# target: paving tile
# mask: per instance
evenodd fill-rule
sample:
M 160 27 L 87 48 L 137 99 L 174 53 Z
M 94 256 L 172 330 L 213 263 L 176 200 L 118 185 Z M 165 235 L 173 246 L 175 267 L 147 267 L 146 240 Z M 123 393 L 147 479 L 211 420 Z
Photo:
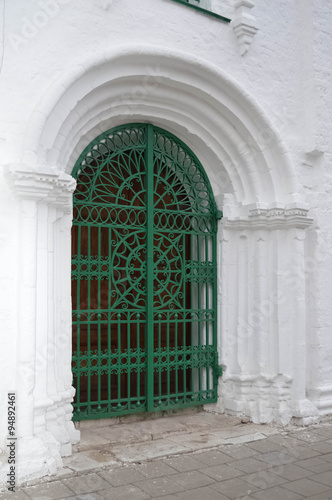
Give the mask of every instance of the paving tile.
M 102 447 L 102 448 L 98 450 L 92 449 L 94 450 L 86 450 L 81 453 L 88 458 L 93 460 L 98 463 L 98 467 L 103 466 L 113 466 L 117 464 L 117 461 L 112 453 L 109 448 Z
M 168 458 L 169 459 L 164 459 L 164 463 L 179 472 L 184 472 L 192 470 L 199 469 L 204 466 L 204 462 L 199 460 L 200 455 L 191 455 L 193 454 L 187 455 L 186 454 L 181 456 Z
M 243 427 L 241 424 L 241 419 L 237 417 L 229 416 L 223 414 L 219 414 L 210 412 L 200 412 L 193 415 L 188 415 L 179 417 L 179 421 L 193 430 L 197 430 L 199 427 L 202 428 L 214 430 L 230 428 L 239 428 Z
M 275 443 L 269 439 L 264 439 L 262 440 L 248 443 L 247 445 L 248 447 L 253 449 L 260 453 L 267 453 L 273 451 L 280 451 L 282 448 L 282 446 L 276 443 Z
M 210 426 L 207 420 L 204 419 L 205 414 L 204 412 L 202 417 L 200 414 L 196 415 L 182 415 L 178 417 L 174 417 L 176 418 L 178 423 L 185 425 L 190 432 L 195 431 L 193 432 L 203 429 L 209 430 Z
M 31 500 L 31 497 L 30 497 L 21 490 L 18 490 L 14 492 L 9 492 L 8 490 L 5 492 L 0 493 L 0 500 Z
M 317 482 L 322 483 L 331 487 L 332 487 L 332 473 L 330 472 L 323 472 L 325 473 L 317 474 L 310 476 L 310 479 Z
M 285 453 L 289 455 L 294 457 L 296 459 L 305 459 L 320 456 L 320 452 L 313 449 L 312 446 L 314 443 L 311 444 L 306 446 L 298 445 L 300 446 L 291 446 L 287 448 L 285 448 Z M 301 443 L 305 444 L 304 442 Z
M 239 460 L 231 462 L 229 465 L 246 473 L 247 474 L 253 473 L 258 471 L 266 469 L 268 466 L 267 464 L 261 461 L 254 458 L 247 458 L 245 459 Z
M 258 455 L 258 452 L 255 450 L 246 445 L 234 445 L 232 446 L 224 446 L 220 447 L 220 451 L 221 451 L 226 454 L 235 459 L 239 459 L 248 458 Z
M 167 476 L 174 474 L 178 471 L 164 461 L 160 460 L 154 460 L 154 461 L 138 464 L 133 466 L 136 470 L 146 478 L 153 478 Z M 178 457 L 181 458 L 183 457 Z
M 308 470 L 293 464 L 288 464 L 284 465 L 273 467 L 269 469 L 269 472 L 276 474 L 285 479 L 291 481 L 297 480 L 306 477 L 308 477 L 308 475 L 312 475 L 312 472 Z
M 77 472 L 96 469 L 100 467 L 102 462 L 96 460 L 84 453 L 91 453 L 89 452 L 80 452 L 64 459 L 65 466 Z M 113 458 L 107 461 L 106 465 L 116 464 L 116 462 Z M 95 450 L 94 458 L 99 458 Z M 109 459 L 109 456 L 105 456 L 105 459 Z
M 156 496 L 162 496 L 168 494 L 175 494 L 184 490 L 182 486 L 175 482 L 173 476 L 170 478 L 164 477 L 152 479 L 146 479 L 143 481 L 141 481 L 135 485 L 153 497 Z
M 332 439 L 332 425 L 326 426 L 322 425 L 324 426 L 321 426 L 314 430 L 318 433 L 324 436 Z
M 154 497 L 154 500 L 179 500 L 180 498 L 179 496 L 175 495 L 165 495 L 167 496 L 158 497 Z
M 189 432 L 189 428 L 185 424 L 180 422 L 176 420 L 176 417 L 171 417 L 169 418 L 161 418 L 150 420 L 146 420 L 142 422 L 138 422 L 135 426 L 134 430 L 138 436 L 145 436 L 152 435 L 154 439 L 165 437 L 170 433 L 174 434 L 182 432 L 185 433 Z M 136 442 L 137 441 L 141 440 L 136 437 Z M 134 433 L 133 438 L 135 437 Z
M 260 500 L 301 500 L 305 497 L 294 492 L 287 490 L 280 486 L 277 486 L 272 488 L 261 491 L 252 495 L 252 499 L 253 498 Z
M 219 464 L 229 463 L 231 460 L 229 456 L 217 450 L 210 450 L 212 451 L 208 451 L 197 453 L 193 456 L 202 463 L 208 466 L 221 465 Z
M 332 489 L 329 490 L 321 494 L 315 495 L 310 497 L 306 497 L 307 499 L 308 500 L 332 500 Z
M 189 434 L 185 434 L 174 437 L 170 437 L 169 439 L 175 442 L 184 446 L 188 449 L 194 451 L 205 448 L 210 448 L 215 447 L 221 444 L 225 444 L 226 442 L 225 436 L 223 434 L 219 435 L 213 434 L 208 431 L 203 431 L 199 432 L 194 432 Z
M 138 432 L 137 426 L 134 424 L 123 425 L 107 427 L 97 428 L 89 430 L 94 434 L 106 440 L 113 445 L 116 445 L 120 443 L 126 444 L 140 442 L 150 440 L 152 436 L 152 432 L 146 431 Z
M 56 474 L 50 476 L 51 480 L 63 479 L 63 478 L 72 476 L 73 472 L 69 467 L 62 467 L 61 469 L 57 470 Z
M 332 463 L 332 453 L 327 453 L 329 454 L 324 454 L 321 458 L 324 460 Z
M 326 461 L 321 458 L 314 457 L 309 459 L 304 460 L 300 460 L 296 462 L 293 464 L 306 469 L 307 469 L 315 473 L 320 473 L 325 472 L 331 470 L 331 463 L 330 463 Z
M 178 494 L 177 498 L 184 500 L 204 500 L 202 499 L 211 500 L 229 500 L 229 498 L 217 491 L 209 487 L 203 487 L 183 492 Z M 162 497 L 163 500 L 166 498 Z
M 258 491 L 258 488 L 239 478 L 236 478 L 213 484 L 209 487 L 216 490 L 232 500 L 240 498 L 245 496 L 250 495 Z
M 91 474 L 85 474 L 85 475 L 72 478 L 67 478 L 62 480 L 63 483 L 77 495 L 80 494 L 96 492 L 99 490 L 104 489 L 108 487 L 108 483 L 95 473 Z
M 304 443 L 304 442 L 293 437 L 286 435 L 276 434 L 278 435 L 270 436 L 269 440 L 286 448 L 291 447 L 299 446 L 302 445 L 303 447 Z
M 244 473 L 241 471 L 225 464 L 219 464 L 221 465 L 207 467 L 199 471 L 215 480 L 219 482 L 225 480 L 235 478 L 243 475 Z
M 182 453 L 190 451 L 190 450 L 181 444 L 165 439 L 161 439 L 145 443 L 141 443 L 128 446 L 124 446 L 114 447 L 112 451 L 118 459 L 124 462 L 135 462 L 147 459 L 160 458 L 169 455 Z
M 326 438 L 325 437 L 314 430 L 305 430 L 301 431 L 296 431 L 292 433 L 289 435 L 299 440 L 304 441 L 308 443 L 312 443 L 322 441 Z
M 182 472 L 175 475 L 170 478 L 186 490 L 192 489 L 194 488 L 198 488 L 209 485 L 215 482 L 212 478 L 198 471 L 190 471 L 186 472 Z
M 307 478 L 302 478 L 302 479 L 290 482 L 284 484 L 283 487 L 289 490 L 297 493 L 304 496 L 304 497 L 316 495 L 328 491 L 330 487 Z
M 155 497 L 154 496 L 154 500 L 178 500 L 181 498 L 177 495 L 165 495 L 167 496 Z
M 87 449 L 90 449 L 91 447 L 107 445 L 109 441 L 103 437 L 98 436 L 96 433 L 89 431 L 91 430 L 84 429 L 81 433 L 80 439 L 79 443 L 75 446 L 76 449 L 80 451 Z
M 260 433 L 255 433 L 251 434 L 245 434 L 241 436 L 235 436 L 228 438 L 225 439 L 226 443 L 224 444 L 241 444 L 248 443 L 265 440 L 266 439 L 264 435 Z M 217 433 L 213 433 L 213 434 L 218 436 L 218 434 Z
M 324 454 L 325 453 L 332 453 L 332 443 L 322 442 L 318 442 L 316 443 L 312 443 L 311 445 L 311 449 Z
M 118 417 L 112 418 L 105 418 L 93 420 L 81 420 L 80 422 L 76 422 L 75 425 L 81 432 L 86 430 L 90 431 L 99 427 L 103 427 L 118 426 L 120 421 Z
M 215 413 L 206 412 L 196 416 L 196 419 L 203 419 L 203 421 L 209 425 L 211 429 L 215 429 L 219 427 L 225 427 L 229 426 L 236 427 L 241 427 L 241 420 L 237 417 L 230 417 L 223 414 L 219 414 Z
M 278 435 L 281 431 L 280 427 L 277 427 L 273 425 L 265 424 L 255 424 L 257 428 L 257 430 L 263 434 L 268 438 L 270 438 L 275 435 Z
M 150 495 L 140 489 L 134 485 L 126 485 L 122 486 L 113 488 L 111 487 L 105 490 L 102 490 L 98 492 L 102 496 L 104 500 L 146 500 L 150 498 Z
M 103 498 L 99 493 L 86 493 L 88 494 L 83 494 L 77 495 L 73 497 L 69 497 L 68 499 L 65 500 L 104 500 L 104 496 Z
M 261 489 L 265 489 L 285 483 L 286 479 L 281 477 L 274 474 L 268 470 L 263 470 L 265 471 L 260 471 L 252 474 L 241 476 L 241 480 L 247 481 L 251 484 Z
M 73 492 L 65 485 L 60 481 L 53 481 L 51 482 L 37 485 L 24 488 L 23 491 L 25 493 L 34 500 L 57 500 L 73 496 Z
M 292 457 L 283 453 L 278 452 L 274 451 L 274 452 L 265 453 L 257 456 L 255 458 L 273 466 L 290 463 L 294 461 L 294 457 Z
M 145 479 L 145 476 L 142 474 L 135 468 L 131 466 L 130 467 L 126 466 L 116 468 L 106 471 L 102 471 L 98 474 L 106 481 L 110 484 L 115 487 L 121 486 L 129 483 L 133 483 Z

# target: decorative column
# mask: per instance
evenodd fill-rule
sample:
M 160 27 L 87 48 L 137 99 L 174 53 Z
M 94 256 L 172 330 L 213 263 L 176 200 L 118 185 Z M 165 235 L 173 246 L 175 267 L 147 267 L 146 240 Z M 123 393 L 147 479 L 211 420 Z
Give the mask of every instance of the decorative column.
M 242 208 L 242 216 L 229 218 L 225 217 L 223 221 L 223 253 L 221 279 L 226 281 L 228 290 L 223 289 L 221 316 L 227 316 L 223 319 L 222 342 L 222 362 L 224 366 L 224 374 L 221 384 L 221 393 L 226 411 L 248 415 L 256 422 L 277 422 L 285 425 L 292 417 L 301 423 L 310 421 L 316 417 L 318 411 L 306 397 L 306 297 L 304 267 L 305 259 L 304 241 L 306 228 L 314 221 L 308 217 L 308 209 L 298 204 L 287 205 L 277 204 L 266 206 L 257 204 Z
M 68 455 L 71 450 L 71 443 L 77 441 L 78 437 L 72 421 L 68 427 L 67 413 L 70 413 L 73 394 L 71 383 L 67 378 L 67 386 L 60 389 L 56 375 L 64 369 L 56 366 L 59 361 L 56 351 L 59 347 L 60 332 L 57 323 L 54 319 L 61 311 L 57 313 L 54 295 L 55 264 L 57 259 L 54 252 L 55 221 L 65 213 L 71 213 L 71 196 L 76 183 L 69 175 L 45 171 L 37 171 L 13 169 L 7 171 L 7 178 L 14 194 L 19 198 L 18 259 L 18 299 L 17 358 L 17 384 L 18 412 L 17 433 L 19 438 L 18 449 L 20 466 L 18 470 L 18 481 L 22 481 L 27 477 L 52 473 L 62 464 L 61 455 Z M 63 432 L 54 432 L 54 428 L 49 423 L 49 415 L 52 411 Z M 54 412 L 54 407 L 58 408 L 59 402 L 66 407 Z M 70 287 L 67 293 L 70 304 Z M 70 332 L 67 328 L 66 335 L 70 337 Z

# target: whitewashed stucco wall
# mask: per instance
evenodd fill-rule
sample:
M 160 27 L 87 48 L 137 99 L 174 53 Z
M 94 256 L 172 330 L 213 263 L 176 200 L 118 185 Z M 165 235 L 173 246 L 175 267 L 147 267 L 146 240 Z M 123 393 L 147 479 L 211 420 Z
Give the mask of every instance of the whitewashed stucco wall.
M 247 414 L 256 421 L 288 421 L 292 416 L 304 420 L 332 411 L 332 326 L 331 289 L 332 274 L 331 239 L 331 136 L 332 94 L 330 54 L 332 50 L 331 9 L 325 0 L 279 1 L 257 0 L 252 11 L 258 31 L 245 55 L 241 56 L 239 44 L 232 26 L 169 0 L 97 0 L 83 3 L 78 0 L 1 0 L 0 5 L 3 36 L 0 85 L 1 107 L 0 134 L 1 167 L 0 228 L 0 309 L 2 332 L 0 339 L 0 404 L 5 409 L 6 393 L 26 382 L 18 396 L 22 436 L 35 435 L 34 445 L 22 445 L 24 464 L 34 452 L 34 459 L 20 470 L 22 479 L 55 471 L 77 437 L 70 423 L 70 369 L 62 376 L 57 355 L 42 354 L 44 362 L 28 361 L 38 347 L 43 354 L 62 332 L 70 332 L 66 253 L 69 244 L 71 180 L 58 172 L 69 174 L 81 146 L 103 130 L 136 119 L 151 119 L 178 134 L 197 154 L 207 169 L 219 204 L 225 213 L 224 229 L 220 233 L 220 263 L 226 278 L 220 285 L 222 363 L 225 367 L 225 388 L 221 382 L 219 409 Z M 231 340 L 233 329 L 242 331 L 233 319 L 243 313 L 247 327 L 251 310 L 263 317 L 259 333 L 236 342 L 236 350 Z M 272 293 L 283 291 L 284 282 L 291 283 L 294 304 L 302 321 L 289 320 L 282 296 L 267 304 Z M 246 304 L 247 291 L 234 284 L 227 270 L 240 268 L 259 292 Z M 212 0 L 212 9 L 232 19 L 236 16 L 235 1 Z M 6 449 L 6 411 L 0 411 L 0 448 Z M 257 404 L 258 399 L 268 400 L 263 388 L 274 389 L 277 403 Z M 37 398 L 52 409 L 46 419 L 44 410 L 30 407 Z M 53 255 L 64 252 L 64 268 L 54 269 Z M 24 381 L 16 368 L 23 359 L 28 375 Z M 282 360 L 290 345 L 299 355 Z M 242 375 L 227 383 L 227 370 Z M 269 380 L 265 356 L 275 368 Z M 238 145 L 222 134 L 239 134 Z M 282 224 L 290 219 L 293 225 L 287 234 Z M 292 410 L 290 397 L 303 402 Z M 6 470 L 6 454 L 2 455 L 2 477 Z M 295 340 L 280 341 L 283 331 Z M 29 171 L 30 175 L 15 175 L 17 171 Z M 283 390 L 289 394 L 285 400 L 279 397 Z M 230 235 L 238 232 L 238 243 Z M 62 312 L 54 313 L 54 302 Z M 64 420 L 58 429 L 53 422 Z M 241 296 L 241 307 L 234 306 Z

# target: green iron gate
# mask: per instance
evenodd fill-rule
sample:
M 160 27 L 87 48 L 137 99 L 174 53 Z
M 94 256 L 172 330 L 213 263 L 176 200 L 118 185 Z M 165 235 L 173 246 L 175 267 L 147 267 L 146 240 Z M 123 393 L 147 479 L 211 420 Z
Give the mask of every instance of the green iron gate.
M 218 359 L 216 341 L 217 304 L 216 299 L 216 243 L 217 221 L 221 214 L 216 207 L 209 181 L 198 159 L 184 143 L 168 132 L 149 124 L 130 124 L 110 130 L 96 138 L 84 151 L 77 162 L 72 174 L 78 180 L 74 198 L 74 216 L 72 232 L 73 382 L 76 392 L 74 403 L 74 420 L 109 417 L 145 411 L 158 411 L 211 403 L 217 400 Z

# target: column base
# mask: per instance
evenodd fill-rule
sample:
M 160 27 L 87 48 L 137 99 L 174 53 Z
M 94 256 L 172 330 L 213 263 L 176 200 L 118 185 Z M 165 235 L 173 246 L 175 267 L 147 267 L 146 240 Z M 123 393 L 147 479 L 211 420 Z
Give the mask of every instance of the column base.
M 328 415 L 332 414 L 332 384 L 323 386 L 312 389 L 310 389 L 307 393 L 308 398 L 313 405 L 317 408 L 320 416 Z
M 220 387 L 220 396 L 223 400 L 226 413 L 238 416 L 247 416 L 255 423 L 259 424 L 274 423 L 282 425 L 287 425 L 292 419 L 291 399 L 290 392 L 291 378 L 280 375 L 275 376 L 259 375 L 231 375 L 224 379 Z

